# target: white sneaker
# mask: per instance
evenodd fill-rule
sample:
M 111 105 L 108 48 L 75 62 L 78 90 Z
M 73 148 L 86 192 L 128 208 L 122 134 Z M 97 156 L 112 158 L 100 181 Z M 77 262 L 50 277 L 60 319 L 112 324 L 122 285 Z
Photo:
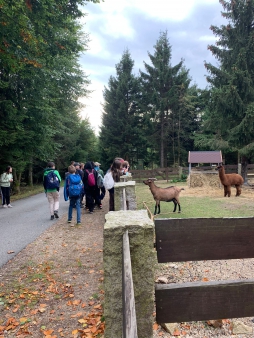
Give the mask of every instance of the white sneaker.
M 4 208 L 7 208 L 7 205 L 5 204 L 1 206 Z
M 10 204 L 8 204 L 8 208 L 12 208 L 13 206 Z

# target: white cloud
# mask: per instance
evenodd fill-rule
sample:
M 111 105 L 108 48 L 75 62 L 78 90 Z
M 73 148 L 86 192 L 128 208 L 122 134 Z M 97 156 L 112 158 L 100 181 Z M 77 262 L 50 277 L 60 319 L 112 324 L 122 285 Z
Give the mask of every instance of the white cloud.
M 216 36 L 212 35 L 202 35 L 204 36 L 200 36 L 198 39 L 199 41 L 203 41 L 207 42 L 212 43 L 216 42 L 217 39 Z
M 110 75 L 115 76 L 115 66 L 120 60 L 125 47 L 129 49 L 131 54 L 136 54 L 135 66 L 142 68 L 143 62 L 147 57 L 147 51 L 152 52 L 153 45 L 155 44 L 154 36 L 147 35 L 147 24 L 155 30 L 173 27 L 169 32 L 170 44 L 174 37 L 173 52 L 178 63 L 182 57 L 186 60 L 187 66 L 190 70 L 194 72 L 193 76 L 194 80 L 200 79 L 204 82 L 203 78 L 206 71 L 203 69 L 203 60 L 208 58 L 207 49 L 207 44 L 215 43 L 216 39 L 209 31 L 209 26 L 212 24 L 219 25 L 221 20 L 220 11 L 222 7 L 216 0 L 123 0 L 106 0 L 99 4 L 87 3 L 83 11 L 89 14 L 82 19 L 84 25 L 84 31 L 90 34 L 90 38 L 89 49 L 81 59 L 81 63 L 85 72 L 89 77 L 91 81 L 90 90 L 94 90 L 90 98 L 82 99 L 86 106 L 82 111 L 82 117 L 88 117 L 92 126 L 98 135 L 101 120 L 102 108 L 101 103 L 103 102 L 102 89 L 107 86 Z M 205 5 L 213 5 L 219 10 L 210 15 L 209 9 L 205 10 Z M 194 28 L 185 24 L 187 20 L 195 26 Z M 135 41 L 138 35 L 144 40 Z M 192 40 L 195 47 L 193 50 L 192 46 Z M 197 64 L 201 59 L 202 63 Z M 198 12 L 199 16 L 195 17 Z
M 89 89 L 93 91 L 88 98 L 81 98 L 80 101 L 86 106 L 82 109 L 81 113 L 81 117 L 84 118 L 88 118 L 92 127 L 95 131 L 96 134 L 98 135 L 100 128 L 101 122 L 102 108 L 101 104 L 102 104 L 103 97 L 102 92 L 104 88 L 104 84 L 100 82 L 94 81 Z

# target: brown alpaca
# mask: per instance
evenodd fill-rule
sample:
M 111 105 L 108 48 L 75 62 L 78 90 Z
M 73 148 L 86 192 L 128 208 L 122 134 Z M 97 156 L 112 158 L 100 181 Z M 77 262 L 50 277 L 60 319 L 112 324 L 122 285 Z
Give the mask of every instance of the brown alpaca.
M 234 173 L 230 174 L 225 174 L 225 170 L 223 166 L 221 165 L 220 165 L 216 168 L 219 172 L 219 177 L 221 182 L 224 187 L 224 197 L 228 196 L 229 198 L 231 195 L 231 186 L 235 186 L 236 190 L 236 196 L 240 196 L 241 192 L 241 186 L 244 182 L 244 180 L 242 176 L 238 174 Z

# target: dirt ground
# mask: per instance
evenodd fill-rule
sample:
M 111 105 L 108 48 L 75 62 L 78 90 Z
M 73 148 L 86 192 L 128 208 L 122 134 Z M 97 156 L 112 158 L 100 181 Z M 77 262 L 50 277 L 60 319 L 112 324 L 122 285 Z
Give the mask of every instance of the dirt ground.
M 108 197 L 103 202 L 103 210 L 97 209 L 90 215 L 86 210 L 82 209 L 82 224 L 78 226 L 71 226 L 67 222 L 67 215 L 63 217 L 53 226 L 45 232 L 0 269 L 0 338 L 29 337 L 39 338 L 82 337 L 90 338 L 95 337 L 103 337 L 104 330 L 103 303 L 103 230 L 105 215 L 108 211 Z M 208 266 L 202 263 L 193 262 L 187 266 L 180 264 L 166 264 L 156 272 L 155 280 L 162 276 L 170 282 L 189 281 L 205 278 L 209 280 L 216 279 L 221 272 L 227 277 L 231 277 L 235 273 L 239 278 L 239 274 L 251 276 L 254 260 L 238 260 L 232 263 L 232 267 L 221 262 L 217 264 L 212 263 Z M 154 324 L 154 338 L 161 337 L 196 337 L 200 338 L 221 337 L 254 337 L 254 335 L 235 335 L 232 330 L 232 321 L 225 321 L 221 327 L 215 328 L 203 322 L 176 324 L 174 330 L 170 333 L 166 332 L 160 325 Z M 184 196 L 212 196 L 216 198 L 223 198 L 223 189 L 186 188 Z M 244 203 L 254 203 L 254 190 L 245 188 L 239 202 Z M 247 325 L 252 325 L 252 318 L 241 320 Z
M 65 337 L 103 337 L 104 323 L 102 311 L 103 297 L 103 254 L 102 250 L 103 244 L 103 228 L 105 215 L 108 211 L 108 199 L 104 198 L 102 210 L 96 209 L 93 214 L 89 214 L 86 210 L 82 208 L 82 224 L 78 226 L 71 226 L 67 222 L 67 215 L 63 217 L 54 225 L 12 259 L 0 269 L 0 337 L 32 337 L 37 338 L 44 337 L 48 338 Z M 73 214 L 73 220 L 77 216 Z

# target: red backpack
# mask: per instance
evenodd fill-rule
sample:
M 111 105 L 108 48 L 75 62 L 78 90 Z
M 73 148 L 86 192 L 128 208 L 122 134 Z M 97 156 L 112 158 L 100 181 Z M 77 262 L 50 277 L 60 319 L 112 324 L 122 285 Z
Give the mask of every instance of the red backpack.
M 92 172 L 89 172 L 87 169 L 86 171 L 88 175 L 88 181 L 87 179 L 88 185 L 88 186 L 92 186 L 91 187 L 95 186 L 95 180 L 94 171 L 92 168 Z

